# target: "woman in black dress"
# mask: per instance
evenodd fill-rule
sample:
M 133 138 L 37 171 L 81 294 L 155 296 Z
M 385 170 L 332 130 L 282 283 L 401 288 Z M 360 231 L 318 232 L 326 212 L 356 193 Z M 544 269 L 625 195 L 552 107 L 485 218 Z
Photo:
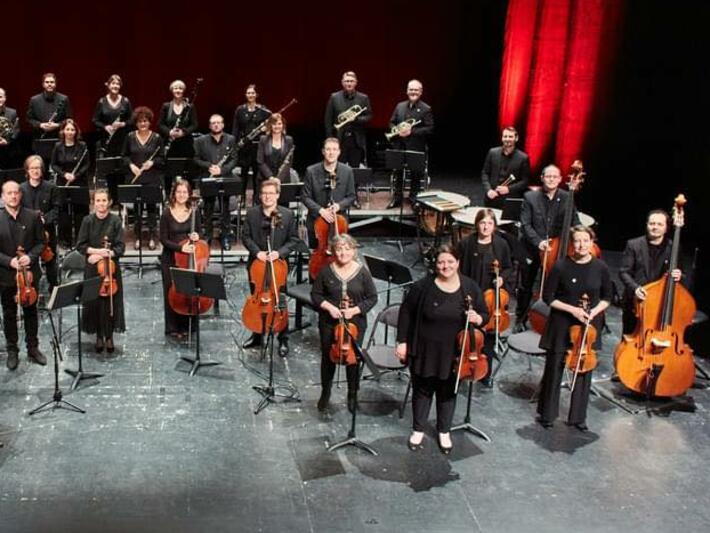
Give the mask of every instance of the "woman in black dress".
M 358 329 L 357 343 L 362 343 L 367 326 L 367 314 L 377 303 L 377 292 L 370 272 L 355 260 L 357 243 L 352 237 L 346 234 L 342 234 L 333 238 L 330 243 L 330 249 L 335 259 L 333 263 L 322 269 L 316 278 L 312 288 L 311 297 L 315 308 L 319 310 L 319 328 L 321 348 L 321 376 L 322 392 L 317 405 L 319 411 L 324 412 L 328 407 L 336 364 L 330 358 L 329 352 L 334 339 L 334 329 L 341 317 L 354 323 Z M 358 364 L 346 365 L 346 374 L 348 386 L 348 409 L 352 412 L 356 407 L 358 380 Z M 350 299 L 350 307 L 343 309 L 339 308 L 344 291 Z
M 56 186 L 73 186 L 88 187 L 89 156 L 85 142 L 81 140 L 81 132 L 74 119 L 66 119 L 61 124 L 59 130 L 59 140 L 53 148 L 51 159 L 51 168 L 56 178 Z M 58 220 L 59 238 L 63 243 L 73 246 L 72 230 L 77 231 L 83 219 L 89 212 L 89 205 L 72 205 L 73 219 L 69 215 L 69 208 L 65 198 L 60 208 L 60 215 Z
M 125 139 L 122 152 L 124 165 L 128 168 L 126 184 L 148 185 L 162 187 L 163 145 L 162 138 L 151 130 L 151 122 L 154 116 L 151 109 L 141 106 L 134 110 L 133 119 L 138 130 L 129 133 Z M 149 235 L 149 246 L 151 250 L 155 249 L 155 236 L 158 207 L 158 203 L 145 203 L 147 212 L 147 227 Z M 136 233 L 135 249 L 141 246 L 142 235 L 137 235 L 137 227 L 133 226 Z M 140 209 L 135 209 L 137 217 Z
M 293 158 L 294 141 L 292 137 L 286 134 L 286 124 L 285 120 L 280 113 L 274 113 L 268 120 L 266 126 L 266 134 L 260 138 L 257 155 L 257 161 L 259 169 L 259 182 L 272 177 L 278 178 L 283 183 L 287 183 L 291 181 L 290 176 Z
M 118 289 L 112 298 L 102 297 L 83 305 L 82 330 L 88 333 L 96 334 L 96 351 L 100 353 L 105 348 L 110 353 L 114 352 L 113 332 L 125 332 L 125 323 L 123 299 L 123 285 L 119 260 L 124 253 L 123 231 L 120 218 L 110 212 L 111 201 L 108 189 L 97 189 L 94 195 L 94 213 L 86 216 L 82 222 L 77 241 L 77 250 L 86 256 L 84 280 L 98 276 L 98 263 L 108 256 L 115 265 L 115 281 Z M 104 245 L 105 238 L 108 238 L 108 248 Z
M 191 243 L 180 244 L 188 238 L 192 241 L 198 240 L 201 229 L 201 221 L 199 211 L 191 200 L 192 190 L 188 181 L 178 177 L 173 186 L 170 195 L 167 208 L 163 211 L 160 221 L 160 240 L 163 247 L 160 259 L 161 267 L 164 300 L 165 334 L 180 339 L 188 333 L 190 326 L 189 317 L 175 312 L 168 303 L 168 291 L 172 284 L 171 267 L 175 266 L 175 253 L 180 252 L 187 254 L 194 252 L 194 247 Z M 195 228 L 191 234 L 191 222 L 193 210 L 195 210 Z
M 171 145 L 166 157 L 192 158 L 194 154 L 192 135 L 198 128 L 197 115 L 194 105 L 185 98 L 186 85 L 182 80 L 175 80 L 170 85 L 170 90 L 173 97 L 171 101 L 162 104 L 159 121 L 159 131 L 165 142 Z
M 558 416 L 561 380 L 565 363 L 565 355 L 570 343 L 569 330 L 572 325 L 581 324 L 589 318 L 599 334 L 597 339 L 601 339 L 603 312 L 609 305 L 612 297 L 612 286 L 608 267 L 604 262 L 593 257 L 591 253 L 594 236 L 592 229 L 579 225 L 571 228 L 571 238 L 574 249 L 574 256 L 561 259 L 555 263 L 546 281 L 543 298 L 550 307 L 550 313 L 539 346 L 547 351 L 538 405 L 538 422 L 545 428 L 551 427 Z M 573 425 L 581 431 L 587 431 L 586 414 L 592 378 L 592 371 L 578 375 L 571 398 L 567 425 Z M 589 313 L 578 305 L 583 294 L 589 297 Z
M 396 355 L 402 362 L 409 361 L 413 390 L 412 402 L 413 416 L 413 430 L 408 441 L 409 449 L 416 450 L 421 446 L 424 436 L 424 429 L 429 413 L 433 396 L 436 395 L 438 443 L 442 453 L 449 453 L 452 448 L 450 430 L 456 403 L 455 387 L 457 372 L 456 358 L 459 352 L 455 336 L 466 326 L 467 321 L 478 327 L 486 323 L 489 317 L 480 289 L 474 281 L 467 277 L 459 274 L 459 254 L 451 245 L 443 245 L 436 251 L 436 276 L 427 276 L 413 286 L 401 306 L 398 323 Z M 472 310 L 467 312 L 466 296 L 471 296 Z
M 460 262 L 460 273 L 474 280 L 484 293 L 490 289 L 495 289 L 496 284 L 510 293 L 512 282 L 513 270 L 510 247 L 505 239 L 498 234 L 495 214 L 492 209 L 485 208 L 478 211 L 474 220 L 476 231 L 459 244 Z M 495 352 L 495 331 L 486 332 L 485 339 L 484 353 L 489 356 L 489 363 L 492 363 L 491 358 Z M 491 374 L 494 365 L 489 364 L 487 376 L 481 381 L 485 386 L 492 387 Z M 494 259 L 499 262 L 500 274 L 496 279 L 492 267 Z

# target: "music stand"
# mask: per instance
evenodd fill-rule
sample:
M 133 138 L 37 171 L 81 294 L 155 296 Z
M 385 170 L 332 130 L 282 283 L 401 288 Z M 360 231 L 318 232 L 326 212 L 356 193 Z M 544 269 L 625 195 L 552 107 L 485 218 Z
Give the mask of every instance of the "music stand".
M 387 282 L 386 297 L 386 306 L 390 306 L 390 294 L 392 289 L 391 285 L 395 284 L 397 288 L 402 288 L 413 283 L 413 280 L 410 269 L 406 266 L 396 262 L 365 254 L 363 256 L 370 272 L 373 278 Z M 385 338 L 384 342 L 387 343 L 388 327 L 385 327 Z
M 224 228 L 223 220 L 225 215 L 224 210 L 229 211 L 229 198 L 232 196 L 240 197 L 241 193 L 241 188 L 242 182 L 240 178 L 229 178 L 217 177 L 215 178 L 203 178 L 200 182 L 200 196 L 206 199 L 218 197 L 217 198 L 222 210 L 222 216 L 220 220 L 220 237 L 224 237 L 225 229 L 228 233 L 231 228 Z M 241 224 L 241 210 L 237 217 L 237 221 L 236 234 L 239 235 Z M 224 250 L 221 246 L 221 259 L 219 259 L 224 267 Z M 240 201 L 237 205 L 241 205 Z
M 476 436 L 488 442 L 491 442 L 490 437 L 484 432 L 471 424 L 471 416 L 470 418 L 473 385 L 473 381 L 469 379 L 469 385 L 467 399 L 467 408 L 465 417 L 463 423 L 462 423 L 451 428 L 451 432 L 462 430 L 467 431 Z
M 501 220 L 511 220 L 515 222 L 519 222 L 523 202 L 523 198 L 510 198 L 506 197 L 505 199 L 501 216 Z
M 112 157 L 102 157 L 96 159 L 96 167 L 94 179 L 94 186 L 96 186 L 96 181 L 99 179 L 107 183 L 107 177 L 114 174 L 118 173 L 123 170 L 124 167 L 122 158 L 117 156 Z
M 133 203 L 135 215 L 135 232 L 137 240 L 141 240 L 142 234 L 142 225 L 143 203 L 158 204 L 162 202 L 162 191 L 160 185 L 148 184 L 137 184 L 133 185 L 118 185 L 118 200 L 120 204 Z M 144 268 L 155 267 L 158 265 L 143 266 L 142 242 L 138 249 L 139 255 L 138 274 L 138 278 L 141 279 Z M 132 265 L 124 265 L 128 268 L 132 268 Z
M 23 168 L 17 168 L 15 169 L 10 169 L 0 170 L 0 186 L 6 182 L 11 180 L 20 183 L 26 181 L 26 177 L 25 172 Z
M 66 373 L 74 377 L 74 379 L 71 385 L 71 390 L 75 390 L 81 381 L 85 379 L 91 379 L 102 377 L 104 374 L 85 372 L 83 370 L 83 365 L 81 337 L 81 327 L 82 305 L 95 300 L 99 297 L 99 291 L 101 283 L 101 278 L 97 276 L 92 278 L 66 283 L 55 288 L 48 304 L 49 309 L 60 308 L 76 305 L 77 313 L 78 370 L 65 370 Z
M 172 185 L 177 177 L 181 177 L 186 179 L 191 182 L 193 167 L 193 162 L 192 158 L 184 158 L 170 157 L 166 159 L 164 174 L 164 182 L 167 190 L 171 190 Z
M 226 300 L 226 292 L 224 282 L 220 275 L 211 273 L 193 271 L 193 270 L 171 267 L 170 272 L 177 292 L 185 295 L 189 297 L 207 297 L 217 300 L 221 299 Z M 202 361 L 200 355 L 200 316 L 199 313 L 195 316 L 195 336 L 196 342 L 195 353 L 195 357 L 181 356 L 182 360 L 192 365 L 189 375 L 194 376 L 201 366 L 213 366 L 222 364 L 221 362 L 215 361 Z
M 352 168 L 353 173 L 356 193 L 356 196 L 359 189 L 364 188 L 367 194 L 367 201 L 368 207 L 369 209 L 370 199 L 371 186 L 373 182 L 373 172 L 372 168 Z
M 59 140 L 59 139 L 55 137 L 53 138 L 39 138 L 33 139 L 32 144 L 32 150 L 33 154 L 39 155 L 43 160 L 45 164 L 45 168 L 49 167 L 52 152 L 55 145 Z
M 387 244 L 397 244 L 402 254 L 404 250 L 402 240 L 403 218 L 404 194 L 404 186 L 406 179 L 411 172 L 423 173 L 426 167 L 425 158 L 425 152 L 402 150 L 395 150 L 387 149 L 385 152 L 385 165 L 388 170 L 402 173 L 402 184 L 400 208 L 398 217 L 399 229 L 399 236 L 397 240 L 393 241 L 386 241 Z M 410 198 L 410 203 L 413 207 L 413 198 Z M 411 241 L 405 243 L 410 245 Z
M 53 319 L 52 310 L 59 309 L 67 305 L 73 305 L 75 302 L 73 297 L 57 296 L 58 292 L 64 292 L 69 284 L 54 287 L 48 307 L 48 313 L 52 330 L 52 338 L 51 342 L 54 358 L 54 391 L 52 399 L 39 406 L 28 413 L 31 416 L 47 409 L 64 409 L 85 414 L 86 411 L 63 399 L 63 395 L 59 385 L 59 361 L 63 361 L 60 342 L 57 333 Z M 62 302 L 67 302 L 66 305 L 61 305 Z
M 278 204 L 288 208 L 292 202 L 299 202 L 302 194 L 303 182 L 298 182 L 296 183 L 282 183 L 280 189 Z
M 90 202 L 89 188 L 80 186 L 58 186 L 57 188 L 61 197 L 67 204 L 71 227 L 71 240 L 72 246 L 76 241 L 76 230 L 74 216 L 74 205 L 84 205 L 88 206 Z

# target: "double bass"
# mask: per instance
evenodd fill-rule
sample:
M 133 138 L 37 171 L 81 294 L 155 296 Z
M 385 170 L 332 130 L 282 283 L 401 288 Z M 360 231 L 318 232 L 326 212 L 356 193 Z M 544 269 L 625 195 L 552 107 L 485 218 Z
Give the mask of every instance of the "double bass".
M 114 306 L 113 305 L 113 298 L 118 291 L 118 282 L 116 278 L 116 265 L 110 256 L 111 255 L 107 255 L 100 260 L 96 265 L 98 275 L 101 279 L 101 283 L 99 289 L 99 296 L 105 298 L 109 298 L 109 316 L 113 317 Z M 108 236 L 104 236 L 103 241 L 103 247 L 107 250 L 111 250 L 110 240 Z
M 15 298 L 16 303 L 23 307 L 29 307 L 36 304 L 38 297 L 37 292 L 33 285 L 33 275 L 28 266 L 21 266 L 17 271 L 16 276 L 17 292 Z M 25 254 L 25 251 L 23 247 L 19 246 L 16 252 L 18 262 Z
M 583 324 L 575 324 L 570 327 L 569 332 L 571 345 L 566 354 L 565 363 L 566 367 L 572 372 L 572 378 L 570 386 L 570 391 L 574 390 L 578 375 L 592 371 L 598 364 L 594 347 L 597 337 L 597 331 L 588 317 Z M 580 299 L 580 307 L 589 313 L 590 309 L 590 302 L 589 297 L 585 292 Z
M 333 223 L 329 223 L 322 217 L 318 217 L 314 224 L 314 231 L 317 241 L 317 247 L 312 253 L 309 262 L 309 274 L 312 279 L 315 279 L 322 268 L 331 263 L 334 259 L 327 248 L 331 237 L 339 235 L 348 231 L 348 224 L 344 216 L 334 212 L 335 220 Z M 334 203 L 333 196 L 333 191 L 336 185 L 336 173 L 331 173 L 329 178 L 325 183 L 326 188 L 329 192 L 329 205 L 327 209 L 331 209 Z
M 331 361 L 337 364 L 353 365 L 357 363 L 357 359 L 354 344 L 355 340 L 359 334 L 359 330 L 356 324 L 348 320 L 347 321 L 342 314 L 334 329 L 333 338 L 329 354 Z M 349 308 L 352 303 L 350 298 L 347 294 L 347 286 L 346 282 L 342 282 L 341 287 L 341 298 L 339 307 L 342 310 Z
M 631 335 L 624 335 L 615 352 L 614 358 L 615 368 L 621 382 L 629 389 L 650 398 L 655 396 L 670 397 L 684 394 L 692 385 L 695 377 L 693 349 L 684 342 L 684 331 L 691 323 L 696 310 L 696 304 L 690 292 L 681 284 L 673 279 L 671 272 L 678 267 L 679 246 L 681 229 L 684 223 L 684 206 L 687 200 L 681 193 L 675 199 L 673 213 L 674 232 L 669 269 L 660 279 L 645 285 L 646 298 L 636 304 L 637 327 Z
M 457 344 L 459 347 L 459 351 L 455 389 L 455 394 L 458 393 L 459 381 L 466 380 L 479 381 L 486 376 L 488 369 L 488 361 L 486 356 L 483 352 L 484 338 L 483 332 L 473 326 L 469 320 L 467 314 L 466 324 L 463 330 L 460 331 L 457 336 Z M 473 310 L 473 305 L 471 296 L 467 295 L 465 299 L 467 307 L 467 312 Z

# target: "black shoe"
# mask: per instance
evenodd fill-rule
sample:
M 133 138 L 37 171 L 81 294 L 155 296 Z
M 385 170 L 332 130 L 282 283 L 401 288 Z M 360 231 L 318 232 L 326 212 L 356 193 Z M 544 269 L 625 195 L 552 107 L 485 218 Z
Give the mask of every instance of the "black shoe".
M 585 422 L 584 424 L 583 422 L 581 423 L 574 424 L 575 427 L 581 432 L 587 432 L 589 429 Z
M 16 348 L 7 348 L 7 355 L 8 353 L 6 364 L 8 369 L 12 371 L 16 370 L 18 366 L 19 362 L 19 350 Z
M 242 348 L 247 349 L 256 347 L 260 347 L 262 343 L 262 339 L 261 335 L 255 334 L 253 334 L 248 340 L 243 343 Z
M 492 378 L 488 377 L 490 378 L 485 378 L 482 380 L 481 381 L 482 385 L 486 387 L 487 388 L 492 389 L 493 387 L 494 382 Z
M 104 342 L 103 338 L 98 338 L 98 336 L 95 345 L 95 351 L 98 353 L 102 353 L 104 349 Z
M 415 451 L 419 449 L 423 448 L 424 432 L 416 431 L 412 431 L 409 438 L 407 443 L 408 447 L 411 451 Z
M 324 412 L 328 409 L 330 396 L 331 395 L 331 391 L 330 387 L 323 387 L 320 397 L 317 404 L 317 408 L 319 412 Z
M 284 338 L 279 340 L 278 355 L 285 358 L 289 355 L 289 346 L 288 339 Z
M 113 353 L 115 349 L 114 343 L 112 338 L 107 338 L 105 342 L 106 350 L 109 353 Z
M 37 346 L 28 347 L 28 358 L 37 364 L 41 365 L 43 366 L 47 364 L 47 359 L 42 353 Z
M 441 452 L 445 455 L 448 455 L 451 451 L 453 447 L 450 436 L 450 432 L 445 433 L 439 433 L 437 441 Z
M 537 416 L 536 421 L 536 422 L 540 424 L 543 428 L 548 429 L 549 429 L 553 427 L 553 422 L 551 421 L 545 420 Z
M 223 236 L 220 241 L 223 251 L 227 251 L 231 250 L 231 244 L 230 240 L 227 236 Z
M 356 390 L 351 392 L 348 392 L 347 397 L 347 404 L 348 410 L 351 414 L 358 409 L 357 394 Z

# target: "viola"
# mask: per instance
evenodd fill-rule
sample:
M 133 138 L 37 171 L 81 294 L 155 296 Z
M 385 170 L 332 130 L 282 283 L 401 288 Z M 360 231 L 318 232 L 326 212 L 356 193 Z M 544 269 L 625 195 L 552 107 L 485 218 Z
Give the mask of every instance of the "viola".
M 23 307 L 29 307 L 36 304 L 38 297 L 37 292 L 33 285 L 33 275 L 29 268 L 25 266 L 18 269 L 16 275 L 17 292 L 15 298 L 15 302 Z M 25 255 L 25 251 L 23 247 L 19 246 L 16 252 L 18 260 Z
M 338 323 L 334 329 L 334 339 L 329 352 L 331 361 L 337 364 L 353 365 L 357 363 L 357 359 L 354 344 L 353 344 L 359 333 L 358 327 L 352 322 L 346 319 L 341 315 Z M 339 306 L 341 310 L 351 307 L 352 303 L 350 298 L 347 294 L 347 285 L 344 281 L 341 286 L 341 300 Z
M 484 338 L 483 332 L 473 326 L 467 318 L 465 327 L 457 334 L 457 343 L 459 350 L 457 373 L 455 391 L 457 394 L 460 381 L 465 380 L 479 381 L 486 376 L 488 369 L 488 361 L 486 356 L 483 352 Z M 472 299 L 470 295 L 465 297 L 467 308 L 467 312 L 473 309 Z
M 485 290 L 483 296 L 491 318 L 487 324 L 483 327 L 484 331 L 499 333 L 507 330 L 510 325 L 510 316 L 508 312 L 509 298 L 509 293 L 497 283 L 493 286 L 495 287 Z M 492 263 L 492 270 L 496 281 L 500 279 L 500 262 L 495 258 Z
M 576 324 L 571 326 L 569 330 L 571 345 L 566 354 L 565 365 L 574 374 L 569 389 L 573 391 L 578 375 L 592 371 L 598 365 L 596 354 L 593 346 L 597 338 L 597 331 L 588 318 L 583 325 Z M 590 304 L 588 294 L 583 294 L 580 299 L 580 307 L 588 313 L 590 309 Z
M 672 278 L 671 272 L 678 267 L 678 259 L 681 228 L 684 224 L 684 212 L 685 198 L 682 194 L 676 197 L 673 213 L 674 234 L 669 268 L 662 278 L 644 286 L 646 299 L 637 303 L 636 312 L 638 319 L 636 328 L 631 335 L 625 335 L 615 350 L 614 363 L 620 381 L 631 390 L 649 397 L 657 396 L 668 397 L 682 395 L 693 385 L 695 374 L 693 349 L 684 342 L 684 331 L 691 323 L 696 311 L 696 303 L 688 290 Z
M 40 258 L 44 264 L 52 261 L 54 259 L 55 255 L 52 249 L 49 244 L 50 237 L 48 232 L 44 230 L 44 243 L 45 245 L 40 255 Z
M 314 230 L 317 241 L 317 247 L 312 253 L 309 262 L 309 274 L 312 279 L 315 279 L 322 268 L 331 263 L 334 259 L 327 248 L 331 237 L 339 235 L 348 231 L 348 224 L 344 216 L 335 213 L 335 222 L 329 223 L 321 217 L 317 218 L 314 224 Z M 326 187 L 329 191 L 330 197 L 329 207 L 334 204 L 332 196 L 332 192 L 335 187 L 336 178 L 336 174 L 332 173 L 326 183 Z
M 101 278 L 101 282 L 99 290 L 99 296 L 110 299 L 109 312 L 110 316 L 113 316 L 113 298 L 118 291 L 119 286 L 116 277 L 116 265 L 109 255 L 101 259 L 96 265 L 98 274 Z M 110 250 L 111 248 L 110 240 L 108 236 L 104 236 L 103 241 L 103 245 L 105 249 Z
M 185 316 L 194 316 L 206 313 L 213 305 L 214 299 L 202 296 L 198 297 L 191 296 L 178 292 L 173 281 L 168 291 L 168 303 L 175 313 Z M 193 244 L 193 251 L 187 254 L 180 251 L 174 252 L 174 260 L 176 268 L 187 269 L 199 272 L 204 272 L 209 261 L 210 253 L 209 245 L 205 241 L 201 240 L 192 241 L 189 237 L 180 242 L 180 249 L 187 244 Z M 192 207 L 190 235 L 195 233 L 197 205 Z

